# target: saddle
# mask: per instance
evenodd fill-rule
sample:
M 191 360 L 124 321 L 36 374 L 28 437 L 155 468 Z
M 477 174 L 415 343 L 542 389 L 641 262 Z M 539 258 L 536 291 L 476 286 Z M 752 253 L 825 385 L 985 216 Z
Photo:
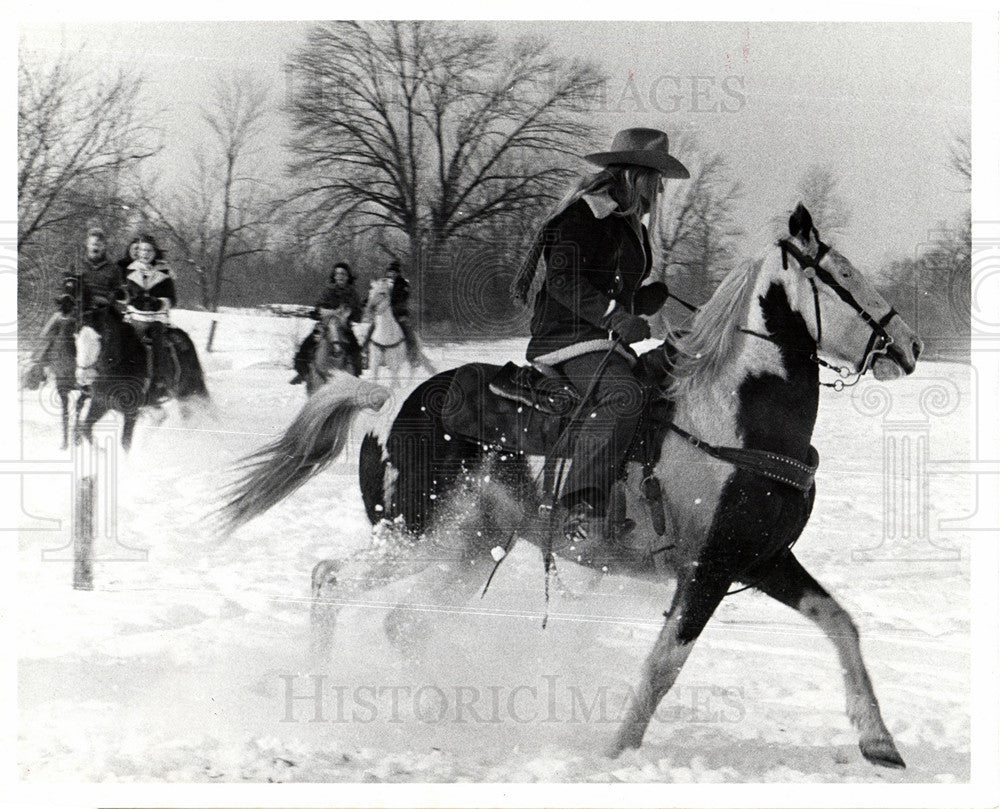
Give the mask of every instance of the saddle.
M 561 417 L 570 415 L 579 404 L 581 395 L 569 379 L 554 369 L 545 371 L 534 365 L 523 366 L 509 361 L 489 382 L 489 391 L 499 397 L 530 407 L 546 415 Z
M 501 367 L 479 363 L 468 364 L 456 370 L 442 402 L 441 422 L 451 432 L 498 449 L 549 457 L 555 448 L 557 457 L 571 457 L 571 442 L 556 443 L 580 405 L 582 395 L 569 380 L 555 369 L 521 365 L 511 362 Z M 668 429 L 673 413 L 673 404 L 658 392 L 669 370 L 671 358 L 668 352 L 655 349 L 640 357 L 634 371 L 647 390 L 647 400 L 642 420 L 626 459 L 650 462 L 653 449 L 658 453 L 664 431 Z

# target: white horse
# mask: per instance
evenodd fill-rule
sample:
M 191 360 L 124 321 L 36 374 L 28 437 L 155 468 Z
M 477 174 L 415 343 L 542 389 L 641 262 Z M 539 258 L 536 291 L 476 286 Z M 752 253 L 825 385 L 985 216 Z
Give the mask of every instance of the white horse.
M 390 277 L 372 280 L 363 320 L 373 325 L 367 338 L 369 365 L 373 379 L 378 380 L 380 368 L 385 367 L 389 374 L 388 384 L 393 387 L 399 380 L 399 374 L 403 361 L 407 360 L 412 368 L 422 366 L 433 374 L 436 370 L 420 348 L 415 335 L 409 335 L 412 343 L 408 345 L 407 334 L 392 312 L 391 297 L 393 281 Z

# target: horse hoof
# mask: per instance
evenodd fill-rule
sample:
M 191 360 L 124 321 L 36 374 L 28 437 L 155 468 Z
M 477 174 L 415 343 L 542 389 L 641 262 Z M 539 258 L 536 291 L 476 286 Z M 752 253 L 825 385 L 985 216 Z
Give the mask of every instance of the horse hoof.
M 858 744 L 865 759 L 874 764 L 894 769 L 905 769 L 905 763 L 898 752 L 891 738 L 885 737 L 878 737 L 873 739 L 863 740 Z
M 322 560 L 314 566 L 311 576 L 311 589 L 313 598 L 317 599 L 326 594 L 323 590 L 328 590 L 337 584 L 336 572 L 340 569 L 340 562 L 333 560 Z

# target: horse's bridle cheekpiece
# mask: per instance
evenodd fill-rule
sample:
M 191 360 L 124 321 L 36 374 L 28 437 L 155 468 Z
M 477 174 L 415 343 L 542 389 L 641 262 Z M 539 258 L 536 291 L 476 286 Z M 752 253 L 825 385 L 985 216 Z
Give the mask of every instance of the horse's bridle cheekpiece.
M 837 371 L 842 378 L 833 383 L 820 383 L 839 391 L 850 385 L 854 385 L 871 367 L 877 357 L 885 355 L 893 340 L 885 328 L 898 313 L 892 306 L 879 320 L 872 316 L 836 278 L 831 272 L 820 265 L 822 260 L 831 248 L 819 239 L 818 233 L 814 231 L 818 246 L 815 257 L 805 254 L 790 240 L 783 239 L 777 242 L 782 252 L 782 264 L 784 269 L 788 269 L 788 256 L 791 255 L 809 280 L 813 294 L 817 332 L 816 343 L 818 350 L 822 341 L 822 324 L 817 278 L 836 293 L 845 303 L 857 312 L 861 319 L 871 330 L 871 335 L 865 349 L 858 371 L 854 373 L 848 368 L 834 366 L 813 354 L 812 359 L 820 365 Z M 844 379 L 855 376 L 853 381 L 845 383 Z M 876 345 L 881 338 L 882 344 Z

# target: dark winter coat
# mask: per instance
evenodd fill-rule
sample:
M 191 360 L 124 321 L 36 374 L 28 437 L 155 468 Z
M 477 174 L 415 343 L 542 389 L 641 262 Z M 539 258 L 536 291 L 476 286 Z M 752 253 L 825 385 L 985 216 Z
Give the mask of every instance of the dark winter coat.
M 129 265 L 129 272 L 126 279 L 126 287 L 133 306 L 138 309 L 148 311 L 157 311 L 160 307 L 159 299 L 163 298 L 168 299 L 171 307 L 176 306 L 176 291 L 170 268 L 162 262 L 156 262 L 149 268 L 137 261 Z
M 527 355 L 529 360 L 583 341 L 608 338 L 610 327 L 608 317 L 614 301 L 616 310 L 624 309 L 633 314 L 651 315 L 663 300 L 646 300 L 655 296 L 636 293 L 652 267 L 652 254 L 646 228 L 614 213 L 617 206 L 610 196 L 599 193 L 582 197 L 553 219 L 546 227 L 544 234 L 545 279 L 535 299 Z
M 77 266 L 75 270 L 67 279 L 66 290 L 73 295 L 79 289 L 84 298 L 84 306 L 88 307 L 97 303 L 109 303 L 113 301 L 116 293 L 124 283 L 124 277 L 119 267 L 105 256 L 95 261 L 85 258 Z
M 326 283 L 323 292 L 316 305 L 316 309 L 338 309 L 345 306 L 351 310 L 347 321 L 354 322 L 361 320 L 362 310 L 360 297 L 352 284 L 340 285 L 333 283 Z
M 408 280 L 402 276 L 398 276 L 394 281 L 390 297 L 390 304 L 393 315 L 396 319 L 409 317 L 408 303 L 410 294 L 410 288 Z

